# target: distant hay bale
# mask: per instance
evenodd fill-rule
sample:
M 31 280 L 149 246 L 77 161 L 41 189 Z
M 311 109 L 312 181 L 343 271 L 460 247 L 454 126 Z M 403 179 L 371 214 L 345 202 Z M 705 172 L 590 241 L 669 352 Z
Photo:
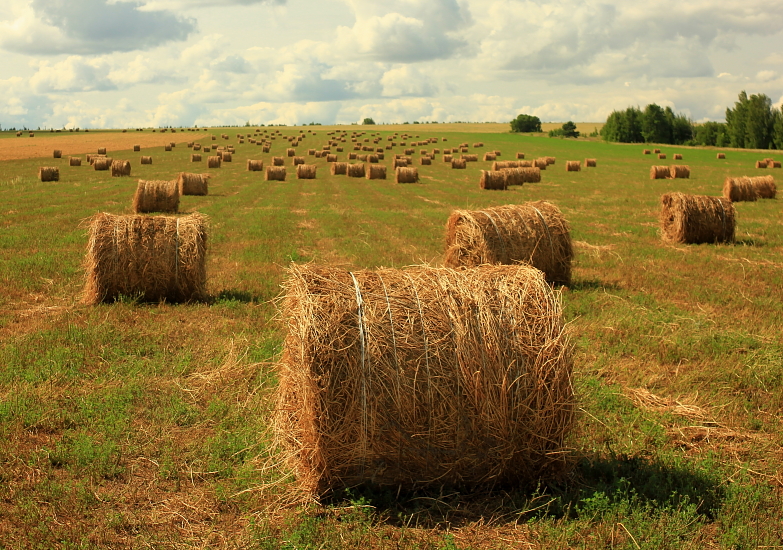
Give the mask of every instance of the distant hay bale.
M 669 178 L 671 174 L 670 170 L 668 166 L 650 166 L 650 179 L 665 179 Z
M 395 182 L 399 184 L 404 183 L 419 183 L 419 178 L 418 169 L 414 167 L 398 167 L 395 172 Z
M 546 170 L 547 166 L 548 166 L 547 159 L 545 158 L 538 158 L 534 160 L 533 161 L 533 166 L 538 168 L 541 170 Z
M 594 158 L 588 158 L 586 159 L 585 160 L 585 167 L 596 167 L 597 165 L 597 160 Z
M 109 157 L 98 157 L 94 159 L 93 164 L 94 170 L 99 171 L 106 171 L 110 169 L 113 159 Z
M 381 152 L 374 154 L 377 160 L 384 160 L 385 158 L 385 153 Z
M 486 152 L 483 157 L 483 160 L 486 161 L 494 161 L 496 160 L 496 156 L 494 153 Z
M 315 149 L 308 149 L 308 155 L 310 156 L 314 156 L 316 152 L 316 150 Z
M 414 149 L 410 148 L 406 149 L 404 151 L 405 156 L 406 155 L 413 155 L 415 151 Z
M 165 146 L 164 144 L 164 151 L 170 152 L 171 150 L 172 152 L 172 148 L 170 144 L 166 144 Z
M 378 163 L 379 159 L 378 154 L 369 154 L 371 155 L 367 155 L 367 162 L 373 164 Z
M 217 155 L 213 156 L 208 156 L 207 161 L 208 168 L 220 168 L 222 163 L 221 156 Z
M 272 158 L 272 165 L 277 167 L 284 166 L 284 157 L 282 157 L 276 156 Z
M 141 148 L 142 147 L 138 144 L 137 144 L 133 146 L 133 151 L 136 152 L 140 152 Z
M 193 148 L 194 146 L 194 142 L 190 141 L 192 142 L 187 142 L 186 146 L 189 148 Z
M 145 165 L 150 165 L 154 162 L 151 156 L 141 156 L 140 159 L 140 164 Z
M 263 160 L 259 160 L 247 159 L 247 171 L 264 171 L 264 164 Z
M 276 165 L 274 166 L 267 166 L 265 173 L 265 181 L 286 181 L 286 170 L 285 166 L 280 166 Z
M 69 160 L 69 166 L 72 166 L 77 167 L 81 166 L 82 159 L 79 157 L 70 157 Z
M 581 171 L 581 162 L 579 161 L 566 161 L 566 171 L 569 172 L 576 172 Z
M 131 175 L 131 163 L 126 160 L 113 160 L 111 164 L 111 177 L 123 177 Z
M 729 199 L 722 197 L 715 197 L 700 195 L 691 195 L 675 192 L 662 195 L 661 228 L 662 239 L 667 242 L 697 244 L 702 243 L 717 243 L 722 242 L 729 243 L 734 241 L 736 218 L 734 206 Z
M 534 484 L 545 478 L 561 475 L 569 465 L 566 439 L 576 420 L 578 406 L 574 395 L 572 353 L 559 298 L 538 271 L 525 266 L 498 266 L 467 270 L 427 267 L 349 271 L 337 268 L 293 264 L 288 270 L 281 309 L 287 332 L 276 374 L 279 381 L 273 421 L 277 442 L 301 489 L 320 496 L 338 489 L 368 483 L 393 489 L 449 486 L 482 487 Z
M 421 157 L 420 160 L 420 164 L 423 165 L 431 165 L 431 158 L 427 157 Z
M 716 158 L 719 159 L 724 159 L 726 158 L 725 153 L 717 153 Z
M 478 160 L 478 155 L 476 154 L 462 154 L 461 157 L 463 159 L 467 162 L 477 162 Z
M 682 154 L 673 154 L 673 160 L 682 160 Z
M 458 159 L 456 158 L 452 158 L 451 163 L 451 168 L 454 169 L 466 169 L 467 167 L 467 161 L 463 158 Z
M 654 154 L 658 154 L 662 152 L 661 151 L 660 149 L 654 149 L 653 152 Z
M 221 162 L 232 162 L 232 153 L 229 151 L 223 151 L 221 154 Z
M 508 185 L 507 182 L 507 176 L 505 171 L 493 171 L 481 170 L 480 182 L 480 188 L 490 190 L 506 190 Z
M 346 173 L 348 177 L 364 178 L 366 175 L 366 171 L 365 166 L 362 162 L 357 164 L 347 164 L 347 169 Z
M 541 173 L 540 169 L 533 167 L 521 167 L 517 168 L 505 168 L 501 170 L 506 174 L 506 181 L 508 186 L 517 185 L 521 185 L 525 183 L 537 183 L 541 181 Z
M 132 209 L 134 213 L 166 212 L 175 213 L 178 211 L 180 194 L 178 185 L 176 180 L 139 180 L 135 194 L 133 198 Z
M 347 162 L 335 162 L 330 164 L 330 171 L 332 175 L 346 175 L 347 171 Z
M 366 178 L 371 180 L 378 179 L 386 180 L 386 166 L 377 164 L 370 164 L 366 172 Z
M 554 165 L 556 162 L 556 157 L 550 156 L 546 156 L 548 157 L 543 157 L 546 162 L 547 165 Z
M 649 155 L 651 154 L 651 150 L 647 149 L 644 149 L 643 152 L 644 155 Z
M 724 181 L 723 192 L 723 197 L 733 202 L 748 201 L 755 201 L 761 198 L 776 198 L 776 185 L 772 176 L 760 176 L 758 177 L 739 177 L 733 178 L 729 177 Z
M 296 156 L 296 150 L 293 148 L 287 148 L 286 150 L 286 154 L 288 157 L 292 157 Z
M 685 165 L 671 165 L 670 168 L 670 178 L 675 179 L 689 179 L 690 173 L 689 166 Z
M 160 301 L 181 302 L 206 299 L 206 280 L 207 218 L 199 213 L 181 217 L 125 215 L 116 215 L 101 213 L 90 218 L 88 245 L 84 265 L 87 274 L 83 300 L 89 304 L 111 301 L 121 296 L 139 297 L 144 301 Z
M 487 264 L 511 264 L 523 262 L 543 271 L 547 281 L 570 285 L 573 253 L 569 227 L 560 210 L 553 204 L 543 200 L 519 205 L 509 205 L 474 211 L 456 210 L 450 215 L 446 227 L 446 250 L 443 264 L 448 267 L 466 266 L 471 267 Z
M 97 149 L 97 153 L 100 155 L 105 155 L 107 154 L 107 150 L 105 147 L 101 147 Z
M 55 167 L 39 167 L 38 176 L 41 182 L 59 181 L 59 168 Z
M 55 149 L 53 152 L 53 158 L 62 158 L 62 151 L 60 150 Z
M 406 167 L 408 166 L 408 162 L 406 158 L 402 158 L 400 159 L 394 159 L 392 164 L 394 165 L 392 166 L 393 170 L 395 170 L 400 167 Z
M 305 157 L 303 156 L 295 156 L 290 158 L 292 158 L 292 164 L 293 166 L 304 165 L 305 163 Z
M 201 162 L 202 158 L 201 154 L 196 153 L 192 153 L 190 156 L 190 161 L 193 162 Z
M 755 167 L 758 168 L 767 168 L 767 162 L 762 160 L 758 160 L 760 161 L 756 161 Z
M 660 154 L 658 154 L 658 159 L 666 159 L 667 157 L 667 155 L 662 153 Z
M 483 142 L 476 142 L 478 143 L 473 143 L 473 148 L 479 148 L 484 146 Z
M 317 165 L 302 164 L 298 164 L 296 167 L 296 173 L 297 179 L 315 179 L 316 177 Z
M 521 152 L 517 152 L 516 155 L 516 159 L 524 159 L 525 157 L 525 153 Z
M 772 160 L 767 162 L 767 167 L 770 168 L 777 168 L 777 169 L 781 168 L 781 163 L 780 161 Z
M 178 176 L 177 183 L 179 194 L 184 195 L 203 196 L 208 195 L 208 181 L 210 177 L 208 174 L 200 174 L 181 172 Z
M 451 163 L 453 159 L 452 155 L 450 154 L 444 154 L 443 157 L 443 162 L 446 163 Z

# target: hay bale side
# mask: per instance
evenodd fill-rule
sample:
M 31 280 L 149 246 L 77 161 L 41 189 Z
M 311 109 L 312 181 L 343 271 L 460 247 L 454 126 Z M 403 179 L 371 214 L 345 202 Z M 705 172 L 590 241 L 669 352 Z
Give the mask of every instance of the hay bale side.
M 733 202 L 750 201 L 755 201 L 761 198 L 775 198 L 776 194 L 776 185 L 772 176 L 761 176 L 757 177 L 739 177 L 733 178 L 729 177 L 724 181 L 723 192 L 723 197 Z
M 511 264 L 522 262 L 533 266 L 545 273 L 547 281 L 570 285 L 573 253 L 569 227 L 560 210 L 554 205 L 544 200 L 517 205 L 509 205 L 474 211 L 454 210 L 446 223 L 446 250 L 443 263 L 448 267 L 468 266 L 472 267 L 484 264 Z
M 107 154 L 107 150 L 105 147 L 101 147 L 97 149 L 97 153 L 100 155 L 105 155 Z
M 365 164 L 361 163 L 355 164 L 347 164 L 346 176 L 350 177 L 363 178 L 366 176 L 366 171 Z
M 772 160 L 770 161 L 768 161 L 767 166 L 769 168 L 774 168 L 778 169 L 781 168 L 781 163 L 780 161 Z
M 496 190 L 506 190 L 508 186 L 506 171 L 492 171 L 482 170 L 479 184 L 481 189 Z
M 123 215 L 100 213 L 92 217 L 89 227 L 88 245 L 84 265 L 87 276 L 83 299 L 88 305 L 116 299 L 119 295 L 138 296 L 145 301 L 161 301 L 181 302 L 206 299 L 206 259 L 208 224 L 206 217 L 198 213 L 182 217 Z
M 330 164 L 330 171 L 332 175 L 346 175 L 348 163 L 344 162 L 335 162 Z
M 537 183 L 541 181 L 541 173 L 540 169 L 533 167 L 521 167 L 517 168 L 505 168 L 501 170 L 506 174 L 506 182 L 508 186 L 517 185 L 522 185 L 525 183 Z
M 533 161 L 533 167 L 539 168 L 541 170 L 546 170 L 548 163 L 546 158 L 538 158 L 534 160 Z
M 286 181 L 286 170 L 285 166 L 268 166 L 265 171 L 265 181 Z
M 566 171 L 569 172 L 576 172 L 581 171 L 581 162 L 579 161 L 566 161 Z
M 294 167 L 305 164 L 305 157 L 303 156 L 295 156 L 293 157 L 292 158 L 292 164 Z
M 150 165 L 154 162 L 151 156 L 141 156 L 140 159 L 140 164 L 145 165 Z
M 286 150 L 286 154 L 288 157 L 292 157 L 296 156 L 296 149 L 292 148 L 287 148 Z
M 70 157 L 69 160 L 69 166 L 72 166 L 77 167 L 81 166 L 82 160 L 80 157 Z
M 246 171 L 264 171 L 264 165 L 263 160 L 258 160 L 248 159 L 247 164 Z
M 59 167 L 39 167 L 38 176 L 41 182 L 59 181 Z
M 670 177 L 673 179 L 688 179 L 690 175 L 690 171 L 689 166 L 685 165 L 672 165 L 670 168 Z
M 494 161 L 496 160 L 496 156 L 494 153 L 486 152 L 483 157 L 483 161 Z
M 332 163 L 338 161 L 338 156 L 335 154 L 327 154 L 326 158 L 326 162 Z
M 724 159 L 726 158 L 725 153 L 717 153 L 716 158 L 719 159 Z
M 424 267 L 347 272 L 338 268 L 294 265 L 288 270 L 281 309 L 287 332 L 282 357 L 277 366 L 278 385 L 274 422 L 276 441 L 302 489 L 317 495 L 367 482 L 394 488 L 461 486 L 472 488 L 535 483 L 538 479 L 561 475 L 569 466 L 566 438 L 577 417 L 572 377 L 572 349 L 564 324 L 561 302 L 538 271 L 525 266 L 496 266 L 474 271 Z
M 476 154 L 462 154 L 461 157 L 463 159 L 467 162 L 477 162 L 478 160 L 478 155 Z
M 458 158 L 452 158 L 451 163 L 451 168 L 454 169 L 466 169 L 467 167 L 467 162 L 465 159 L 461 158 L 457 159 Z
M 651 150 L 647 149 L 644 149 L 643 151 L 643 155 L 649 155 L 651 154 Z
M 232 162 L 232 153 L 229 151 L 223 151 L 220 156 L 221 156 L 221 162 Z
M 516 155 L 516 159 L 525 159 L 525 153 L 521 152 L 517 152 Z
M 126 160 L 113 160 L 111 164 L 111 177 L 125 177 L 131 175 L 131 163 Z
M 366 175 L 367 179 L 371 179 L 372 180 L 377 179 L 381 179 L 385 180 L 387 172 L 386 166 L 377 164 L 371 164 L 368 168 Z
M 650 166 L 650 179 L 666 179 L 670 177 L 671 172 L 668 166 Z
M 734 241 L 736 218 L 735 210 L 731 201 L 723 197 L 715 197 L 700 195 L 692 195 L 676 192 L 661 195 L 662 207 L 660 217 L 662 239 L 667 242 L 696 244 L 703 243 L 729 243 Z
M 220 168 L 222 163 L 221 156 L 217 155 L 213 156 L 208 156 L 207 161 L 208 168 Z
M 588 158 L 586 159 L 585 160 L 585 167 L 596 167 L 597 165 L 597 159 L 593 158 Z
M 138 144 L 135 144 L 133 147 L 133 151 L 136 152 L 140 152 L 141 148 L 142 147 Z
M 410 183 L 419 183 L 419 178 L 418 169 L 414 167 L 398 167 L 395 172 L 395 182 L 399 184 Z
M 180 194 L 178 185 L 176 180 L 139 180 L 136 191 L 133 198 L 132 209 L 135 214 L 144 213 L 159 212 L 176 213 L 178 210 Z
M 178 190 L 180 195 L 192 195 L 201 196 L 208 195 L 208 181 L 210 177 L 208 174 L 199 174 L 183 172 L 179 174 L 177 181 Z
M 93 163 L 94 170 L 98 171 L 102 171 L 109 170 L 113 161 L 113 159 L 109 157 L 98 157 L 93 159 Z
M 431 165 L 432 163 L 431 158 L 429 157 L 421 157 L 420 160 L 420 164 L 423 165 Z
M 284 166 L 284 157 L 274 156 L 272 159 L 272 165 L 278 167 Z
M 55 150 L 57 149 L 53 150 L 53 158 L 62 158 L 62 151 L 60 150 Z
M 315 179 L 316 177 L 317 168 L 316 165 L 298 164 L 296 167 L 296 173 L 297 179 Z
M 682 154 L 674 154 L 673 156 L 673 160 L 682 160 L 683 158 Z
M 196 153 L 192 153 L 190 156 L 190 161 L 193 162 L 201 162 L 202 159 L 201 154 Z

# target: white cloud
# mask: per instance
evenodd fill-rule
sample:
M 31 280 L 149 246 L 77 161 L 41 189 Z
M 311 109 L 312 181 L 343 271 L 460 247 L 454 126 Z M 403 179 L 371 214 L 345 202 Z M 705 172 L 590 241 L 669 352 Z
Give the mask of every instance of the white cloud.
M 55 92 L 66 92 L 107 90 L 116 89 L 115 85 L 109 78 L 110 66 L 108 61 L 104 58 L 87 59 L 80 56 L 69 56 L 64 61 L 53 63 L 46 61 L 38 62 L 37 71 L 29 81 L 33 92 L 40 94 Z

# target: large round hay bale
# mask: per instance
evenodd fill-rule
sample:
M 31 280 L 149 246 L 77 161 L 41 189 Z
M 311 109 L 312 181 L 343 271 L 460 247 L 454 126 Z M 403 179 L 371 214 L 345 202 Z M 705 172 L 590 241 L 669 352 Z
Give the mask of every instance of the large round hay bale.
M 442 158 L 443 162 L 446 163 L 451 163 L 453 159 L 453 156 L 450 154 L 444 154 Z
M 521 262 L 529 264 L 544 272 L 548 281 L 563 284 L 570 284 L 573 249 L 568 225 L 560 210 L 554 205 L 544 200 L 518 205 L 509 205 L 474 211 L 456 210 L 450 215 L 446 227 L 446 248 L 444 264 L 449 267 L 466 266 L 470 267 L 486 264 L 510 264 Z
M 733 202 L 748 201 L 755 201 L 760 198 L 775 198 L 776 194 L 776 185 L 772 176 L 760 176 L 758 177 L 741 177 L 733 178 L 729 177 L 724 181 L 723 192 L 723 196 Z
M 151 156 L 141 156 L 140 159 L 140 164 L 145 165 L 150 165 L 154 162 Z
M 366 172 L 366 179 L 381 179 L 385 180 L 387 171 L 386 166 L 377 164 L 370 164 Z
M 338 158 L 339 157 L 335 154 L 327 154 L 326 159 L 326 161 L 331 163 L 333 162 L 337 162 Z
M 736 216 L 734 206 L 728 198 L 699 195 L 692 195 L 676 192 L 662 195 L 662 208 L 660 217 L 662 228 L 661 232 L 663 240 L 669 242 L 698 244 L 703 243 L 734 242 Z
M 660 153 L 657 158 L 660 159 L 666 159 L 667 157 L 667 155 L 662 153 Z
M 217 155 L 213 156 L 208 156 L 207 160 L 208 168 L 220 168 L 221 166 L 222 161 L 221 160 L 221 156 Z
M 525 157 L 525 153 L 521 152 L 517 152 L 516 155 L 516 159 L 524 159 Z
M 689 179 L 690 173 L 689 166 L 685 165 L 671 165 L 670 168 L 670 178 L 675 179 Z
M 576 172 L 581 171 L 581 162 L 579 161 L 566 161 L 566 171 L 569 172 Z
M 180 195 L 190 195 L 201 196 L 208 195 L 208 181 L 210 177 L 208 174 L 199 174 L 182 172 L 178 175 L 177 184 Z
M 182 217 L 123 215 L 100 213 L 91 218 L 85 265 L 87 279 L 84 291 L 84 301 L 90 304 L 113 300 L 120 296 L 140 297 L 144 301 L 167 301 L 178 302 L 204 299 L 206 295 L 206 273 L 207 217 L 197 213 Z
M 194 143 L 193 147 L 193 151 L 199 151 L 202 149 L 202 145 L 198 143 Z
M 480 185 L 480 189 L 497 190 L 506 190 L 508 186 L 506 172 L 504 171 L 491 171 L 481 170 Z
M 286 166 L 268 166 L 265 171 L 265 181 L 286 181 Z
M 93 163 L 94 170 L 99 171 L 105 171 L 110 169 L 113 159 L 109 157 L 98 157 L 93 159 Z
M 263 160 L 259 160 L 247 159 L 247 171 L 264 171 L 264 164 Z
M 666 179 L 672 176 L 668 166 L 650 166 L 650 179 Z
M 347 175 L 347 169 L 348 163 L 344 162 L 335 162 L 330 164 L 330 171 L 332 175 Z
M 656 148 L 656 149 L 653 150 L 653 153 L 656 154 L 660 154 L 661 152 L 661 150 Z
M 111 164 L 111 177 L 123 177 L 131 175 L 131 163 L 126 160 L 113 160 Z
M 538 158 L 534 160 L 533 161 L 533 166 L 538 168 L 541 170 L 546 170 L 546 169 L 548 165 L 547 159 L 542 157 L 543 158 Z
M 395 180 L 397 184 L 406 183 L 419 183 L 419 178 L 418 169 L 414 167 L 398 167 L 395 172 Z
M 755 168 L 767 168 L 767 162 L 763 160 L 756 161 Z
M 486 161 L 494 161 L 496 160 L 496 156 L 494 153 L 486 152 L 483 157 L 483 160 Z
M 196 153 L 192 153 L 190 157 L 191 162 L 201 162 L 202 159 L 201 154 Z
M 460 486 L 469 489 L 534 483 L 547 477 L 561 475 L 570 463 L 566 440 L 575 420 L 577 407 L 572 380 L 572 349 L 565 327 L 560 299 L 537 270 L 524 266 L 497 266 L 468 270 L 427 267 L 348 272 L 337 268 L 295 264 L 289 269 L 281 311 L 287 331 L 282 357 L 276 368 L 278 384 L 274 423 L 276 439 L 301 488 L 317 495 L 367 482 L 394 488 Z
M 287 148 L 286 150 L 286 154 L 288 157 L 292 157 L 296 156 L 296 149 L 292 148 Z
M 165 146 L 164 144 L 164 151 L 168 152 L 172 151 L 172 148 L 170 144 L 166 144 Z
M 673 160 L 682 160 L 683 158 L 682 154 L 673 154 Z
M 431 165 L 432 163 L 431 158 L 429 157 L 421 157 L 420 160 L 420 164 L 423 165 Z
M 317 165 L 302 164 L 296 164 L 296 173 L 297 179 L 316 179 Z
M 467 167 L 467 161 L 463 158 L 452 158 L 451 163 L 451 168 L 454 169 L 466 169 Z
M 770 168 L 777 168 L 777 169 L 781 168 L 781 161 L 773 160 L 771 160 L 767 162 L 767 167 Z
M 59 167 L 39 167 L 38 176 L 41 182 L 59 181 Z
M 82 160 L 80 157 L 70 157 L 69 160 L 69 166 L 72 166 L 77 167 L 81 166 Z
M 159 212 L 176 213 L 178 210 L 180 193 L 179 192 L 179 187 L 176 180 L 139 180 L 136 191 L 133 198 L 132 209 L 134 213 L 142 213 Z

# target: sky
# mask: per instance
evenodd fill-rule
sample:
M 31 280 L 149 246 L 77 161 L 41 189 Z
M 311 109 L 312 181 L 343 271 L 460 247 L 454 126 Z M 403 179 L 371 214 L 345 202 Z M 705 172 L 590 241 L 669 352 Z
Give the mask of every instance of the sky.
M 658 0 L 654 2 L 629 0 L 130 0 L 0 0 L 0 127 L 109 128 L 282 124 L 350 124 L 371 117 L 376 122 L 507 122 L 521 113 L 535 115 L 545 122 L 603 122 L 612 110 L 655 103 L 684 113 L 695 121 L 722 120 L 740 91 L 767 94 L 778 108 L 783 102 L 783 0 Z

